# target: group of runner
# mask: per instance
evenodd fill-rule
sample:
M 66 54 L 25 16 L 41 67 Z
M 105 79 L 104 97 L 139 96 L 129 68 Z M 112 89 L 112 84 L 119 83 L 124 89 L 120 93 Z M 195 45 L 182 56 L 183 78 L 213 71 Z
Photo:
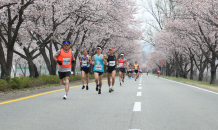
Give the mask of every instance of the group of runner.
M 88 90 L 90 65 L 92 64 L 94 66 L 93 69 L 95 79 L 96 87 L 96 91 L 98 91 L 98 94 L 101 94 L 102 85 L 102 81 L 104 69 L 104 65 L 108 65 L 107 74 L 108 83 L 109 89 L 109 93 L 114 92 L 114 88 L 116 71 L 116 67 L 120 68 L 119 69 L 119 78 L 120 86 L 125 83 L 124 82 L 126 72 L 126 68 L 128 65 L 127 61 L 124 57 L 124 53 L 122 53 L 121 52 L 119 60 L 114 54 L 114 49 L 112 48 L 109 49 L 109 55 L 101 54 L 102 50 L 101 46 L 97 46 L 96 51 L 97 52 L 92 58 L 88 55 L 88 51 L 86 50 L 83 51 L 83 55 L 80 59 L 82 76 L 82 85 L 83 83 L 82 89 L 84 89 Z M 74 53 L 70 48 L 70 42 L 68 41 L 64 41 L 63 44 L 63 48 L 62 48 L 58 51 L 56 53 L 53 58 L 57 63 L 59 67 L 58 72 L 61 84 L 65 85 L 65 93 L 63 97 L 63 99 L 67 99 L 67 95 L 69 90 L 69 80 L 71 73 L 71 67 L 74 62 Z M 136 61 L 134 65 L 129 65 L 128 70 L 129 74 L 132 75 L 134 69 L 135 75 L 134 74 L 135 82 L 140 72 L 142 73 L 142 72 L 139 66 Z M 112 77 L 112 83 L 111 80 L 111 75 Z M 86 87 L 85 84 L 85 79 L 86 81 Z M 64 80 L 65 77 L 65 82 Z

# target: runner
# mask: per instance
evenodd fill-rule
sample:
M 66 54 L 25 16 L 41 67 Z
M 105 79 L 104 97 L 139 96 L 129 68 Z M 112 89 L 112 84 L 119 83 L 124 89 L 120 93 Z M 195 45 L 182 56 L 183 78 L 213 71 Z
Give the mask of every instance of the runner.
M 114 53 L 114 49 L 112 48 L 110 48 L 109 51 L 109 55 L 106 57 L 108 65 L 107 75 L 109 90 L 110 93 L 114 91 L 114 87 L 113 89 L 115 81 L 116 69 L 117 57 L 112 53 Z M 111 85 L 110 78 L 112 73 L 112 87 Z
M 132 65 L 129 65 L 129 74 L 130 80 L 133 75 L 133 69 Z
M 89 56 L 87 50 L 85 50 L 83 51 L 83 55 L 80 59 L 80 63 L 83 65 L 81 65 L 82 79 L 82 85 L 83 83 L 82 89 L 84 89 L 85 88 L 84 81 L 85 73 L 86 75 L 86 81 L 87 85 L 86 83 L 86 90 L 90 89 L 88 88 L 89 78 L 89 71 L 90 63 L 92 63 L 91 57 Z
M 116 61 L 119 63 L 117 63 L 119 66 L 119 75 L 120 87 L 123 83 L 124 85 L 125 72 L 126 74 L 125 69 L 124 65 L 125 66 L 127 66 L 127 61 L 128 60 L 124 59 L 124 53 L 119 54 L 121 55 L 121 59 L 120 57 L 119 61 Z M 121 81 L 121 76 L 123 76 L 122 79 L 122 84 Z
M 138 76 L 139 76 L 138 71 L 140 69 L 138 63 L 137 65 L 137 61 L 136 60 L 134 65 L 135 75 L 135 82 Z
M 146 71 L 148 76 L 148 69 Z
M 157 70 L 158 75 L 158 79 L 160 76 L 160 72 L 161 74 L 159 67 Z
M 62 48 L 56 52 L 56 53 L 53 58 L 57 63 L 58 67 L 59 65 L 58 75 L 59 73 L 60 83 L 64 85 L 65 85 L 65 96 L 64 94 L 63 99 L 67 99 L 67 95 L 69 90 L 69 79 L 71 75 L 71 68 L 74 57 L 74 52 L 68 48 L 70 48 L 70 42 L 68 41 L 64 41 L 63 44 L 63 48 Z M 65 77 L 65 82 L 64 80 Z
M 142 74 L 142 69 L 139 70 L 140 78 Z
M 104 57 L 101 53 L 102 51 L 101 46 L 97 46 L 97 54 L 93 56 L 93 60 L 92 64 L 94 65 L 93 71 L 94 71 L 95 80 L 96 84 L 96 91 L 98 91 L 98 94 L 101 94 L 102 80 L 104 69 L 104 65 L 107 64 L 107 60 L 104 58 L 106 58 L 105 54 Z

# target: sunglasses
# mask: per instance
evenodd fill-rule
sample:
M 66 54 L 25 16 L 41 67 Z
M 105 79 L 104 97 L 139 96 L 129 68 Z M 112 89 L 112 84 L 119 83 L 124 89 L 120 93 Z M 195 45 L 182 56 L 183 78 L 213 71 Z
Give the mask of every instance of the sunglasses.
M 64 46 L 69 46 L 69 44 L 64 44 Z

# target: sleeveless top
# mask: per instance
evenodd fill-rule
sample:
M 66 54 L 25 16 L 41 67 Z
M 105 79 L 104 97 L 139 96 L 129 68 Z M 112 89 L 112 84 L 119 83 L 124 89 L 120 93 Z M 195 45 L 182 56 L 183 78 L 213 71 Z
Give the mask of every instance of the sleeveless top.
M 124 68 L 125 59 L 119 59 L 119 68 Z
M 94 59 L 95 64 L 93 70 L 94 71 L 100 72 L 104 72 L 104 68 L 103 59 L 102 60 L 103 55 L 101 53 L 100 57 L 97 57 L 97 53 L 95 56 L 95 61 Z
M 112 68 L 116 67 L 116 63 L 115 62 L 116 58 L 114 54 L 113 56 L 108 55 L 108 59 L 107 60 L 109 69 L 110 68 Z
M 69 50 L 69 53 L 67 53 L 62 49 L 60 49 L 60 55 L 58 56 L 58 60 L 61 61 L 62 61 L 62 65 L 56 64 L 59 66 L 66 68 L 71 68 L 72 64 L 71 62 L 72 58 L 72 52 L 73 51 Z
M 133 70 L 133 68 L 131 67 L 129 67 L 129 71 L 132 72 Z
M 83 55 L 81 59 L 82 60 L 82 64 L 81 67 L 83 68 L 87 68 L 91 65 L 89 64 L 91 63 L 87 62 L 88 58 L 88 54 L 85 59 Z

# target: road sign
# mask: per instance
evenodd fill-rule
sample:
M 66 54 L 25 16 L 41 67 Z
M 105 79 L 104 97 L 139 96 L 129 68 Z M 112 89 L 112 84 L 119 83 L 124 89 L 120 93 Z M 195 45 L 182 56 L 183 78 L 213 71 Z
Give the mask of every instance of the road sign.
M 160 61 L 160 66 L 163 67 L 163 61 Z

